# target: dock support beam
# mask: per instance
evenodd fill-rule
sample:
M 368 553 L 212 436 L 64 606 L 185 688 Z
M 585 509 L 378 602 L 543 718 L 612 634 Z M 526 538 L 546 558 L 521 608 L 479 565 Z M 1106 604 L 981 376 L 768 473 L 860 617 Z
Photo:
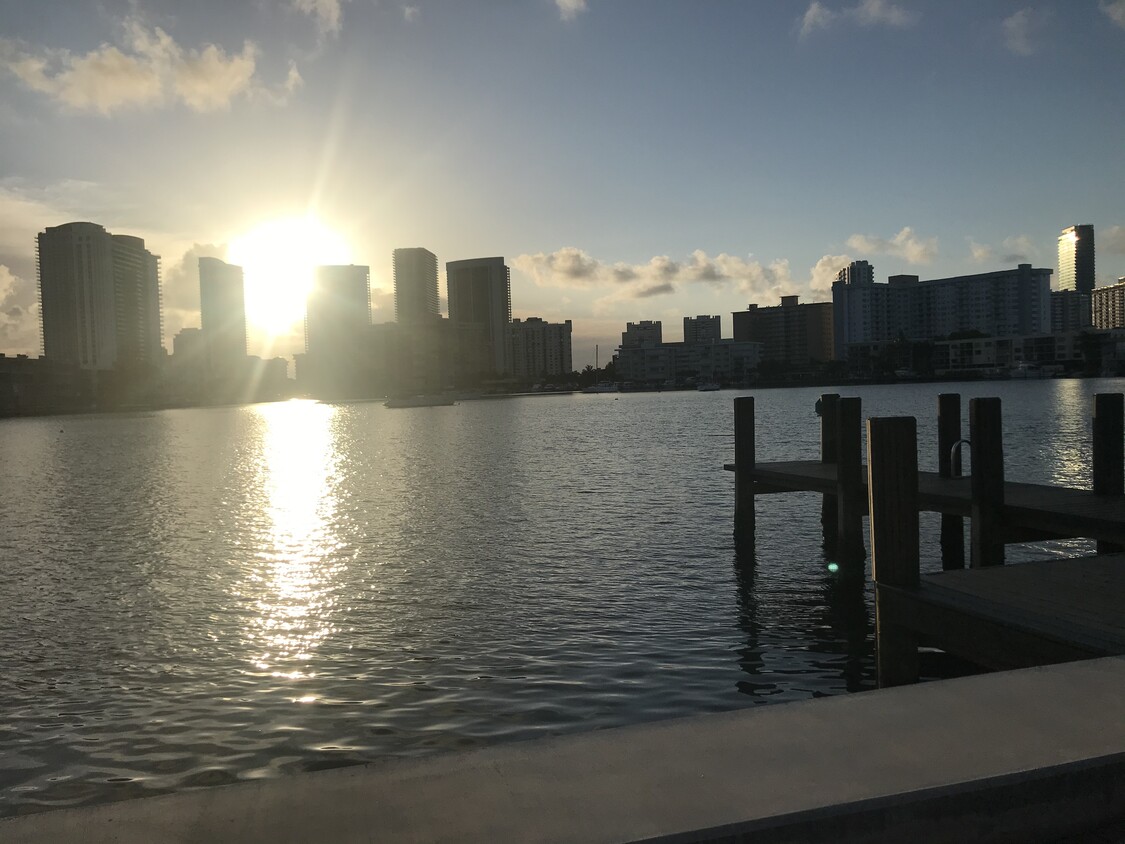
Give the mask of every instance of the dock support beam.
M 734 537 L 737 544 L 744 547 L 753 544 L 756 526 L 753 473 L 755 461 L 755 418 L 753 397 L 739 397 L 734 399 L 735 427 L 735 522 Z
M 837 462 L 838 450 L 838 409 L 839 394 L 823 394 L 817 404 L 821 427 L 821 464 L 833 464 Z M 822 509 L 821 520 L 823 537 L 826 555 L 831 558 L 835 557 L 838 544 L 838 504 L 836 495 L 826 494 L 822 496 Z
M 867 557 L 863 538 L 862 463 L 862 422 L 861 399 L 849 397 L 837 400 L 836 450 L 837 464 L 837 555 L 843 563 L 859 563 Z
M 943 393 L 938 396 L 938 471 L 941 478 L 961 477 L 962 473 L 962 463 L 960 450 L 954 460 L 952 452 L 954 446 L 961 438 L 961 396 L 956 393 Z M 963 569 L 965 562 L 963 523 L 961 517 L 949 514 L 941 514 L 940 543 L 943 570 Z
M 919 530 L 916 420 L 912 417 L 874 418 L 868 420 L 868 473 L 869 515 L 872 561 L 872 576 L 875 583 L 876 657 L 879 687 L 886 687 L 916 682 L 918 678 L 918 636 L 914 631 L 889 621 L 886 603 L 891 597 L 882 590 L 918 587 L 919 580 Z
M 1093 492 L 1097 495 L 1125 495 L 1125 395 L 1118 393 L 1095 394 L 1094 412 L 1092 421 L 1093 435 L 1092 458 Z M 1098 541 L 1096 549 L 1098 554 L 1119 552 L 1125 549 L 1120 543 Z
M 971 540 L 970 565 L 974 568 L 1003 564 L 1005 552 L 1002 519 L 1004 500 L 1004 471 L 1001 402 L 999 398 L 975 398 L 970 400 L 971 477 Z

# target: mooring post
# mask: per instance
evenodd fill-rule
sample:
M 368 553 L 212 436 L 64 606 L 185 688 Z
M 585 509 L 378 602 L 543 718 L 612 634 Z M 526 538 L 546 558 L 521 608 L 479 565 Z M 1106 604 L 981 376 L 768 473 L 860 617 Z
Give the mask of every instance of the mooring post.
M 833 464 L 837 463 L 838 431 L 838 417 L 837 406 L 840 394 L 823 394 L 816 404 L 817 412 L 820 417 L 821 429 L 821 464 Z M 836 496 L 826 493 L 822 498 L 822 512 L 821 519 L 823 536 L 826 550 L 831 557 L 835 555 L 838 537 L 837 531 L 838 505 Z
M 1004 465 L 1000 398 L 975 398 L 970 400 L 971 482 L 971 539 L 970 564 L 973 568 L 1003 564 L 1005 552 L 1002 519 L 1004 500 Z
M 863 538 L 862 442 L 861 399 L 855 396 L 837 400 L 837 449 L 837 554 L 843 562 L 858 562 L 865 559 L 866 553 Z
M 955 458 L 952 453 L 954 445 L 961 439 L 961 406 L 960 395 L 956 393 L 943 393 L 938 396 L 938 471 L 941 478 L 961 477 L 962 473 L 961 453 L 959 449 Z M 965 561 L 963 523 L 960 516 L 942 513 L 940 541 L 943 570 L 963 569 Z
M 873 579 L 875 583 L 876 638 L 876 658 L 879 687 L 886 687 L 916 682 L 918 678 L 918 636 L 916 632 L 895 622 L 891 609 L 896 589 L 917 587 L 919 580 L 919 530 L 916 420 L 912 417 L 870 418 L 867 423 L 868 443 L 868 499 Z
M 755 462 L 755 421 L 753 397 L 739 397 L 734 400 L 735 432 L 735 524 L 734 535 L 737 543 L 753 543 L 755 531 L 755 514 L 754 485 L 752 474 Z
M 1095 395 L 1092 425 L 1093 433 L 1092 460 L 1093 492 L 1097 495 L 1125 495 L 1125 395 L 1118 393 L 1103 393 Z M 1113 553 L 1125 550 L 1122 544 L 1098 540 L 1096 548 L 1098 553 Z

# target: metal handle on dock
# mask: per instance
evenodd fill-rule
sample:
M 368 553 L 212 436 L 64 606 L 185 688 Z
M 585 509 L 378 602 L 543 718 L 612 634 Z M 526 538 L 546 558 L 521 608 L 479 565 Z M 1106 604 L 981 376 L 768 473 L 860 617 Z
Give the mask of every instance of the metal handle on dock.
M 963 438 L 956 441 L 952 446 L 950 450 L 950 468 L 952 477 L 965 477 L 964 472 L 954 475 L 954 467 L 959 466 L 960 450 L 963 444 L 971 446 L 971 440 Z

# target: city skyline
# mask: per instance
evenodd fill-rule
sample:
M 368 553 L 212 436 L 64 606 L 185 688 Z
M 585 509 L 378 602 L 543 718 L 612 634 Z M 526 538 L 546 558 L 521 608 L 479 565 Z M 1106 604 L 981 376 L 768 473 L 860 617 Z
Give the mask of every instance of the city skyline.
M 180 328 L 199 325 L 199 256 L 245 265 L 249 352 L 290 356 L 304 345 L 299 318 L 252 265 L 266 250 L 245 245 L 273 225 L 273 240 L 299 252 L 288 265 L 363 263 L 371 266 L 373 322 L 393 322 L 393 249 L 419 243 L 443 260 L 502 253 L 511 269 L 513 318 L 573 319 L 575 367 L 593 361 L 593 344 L 611 345 L 625 322 L 654 318 L 676 326 L 685 314 L 727 314 L 796 294 L 805 302 L 823 300 L 837 271 L 851 260 L 868 259 L 881 279 L 905 272 L 935 279 L 1030 264 L 1053 269 L 1060 230 L 1087 222 L 1097 230 L 1099 287 L 1125 274 L 1125 223 L 1118 193 L 1124 178 L 1125 93 L 1119 85 L 1125 2 L 1044 2 L 1004 6 L 865 0 L 693 6 L 659 2 L 529 2 L 501 10 L 481 4 L 418 1 L 412 5 L 337 3 L 175 8 L 166 0 L 110 1 L 95 8 L 5 3 L 6 33 L 0 41 L 0 136 L 9 155 L 0 176 L 0 352 L 37 354 L 39 341 L 34 243 L 43 229 L 82 219 L 140 237 L 163 265 L 166 349 Z M 262 303 L 276 306 L 289 328 L 268 344 L 262 332 Z

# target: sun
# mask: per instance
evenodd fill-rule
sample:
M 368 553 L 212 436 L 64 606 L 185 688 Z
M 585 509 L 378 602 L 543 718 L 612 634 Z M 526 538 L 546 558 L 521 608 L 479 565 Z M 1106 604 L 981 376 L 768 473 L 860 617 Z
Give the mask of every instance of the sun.
M 228 249 L 228 262 L 243 267 L 247 327 L 271 339 L 291 332 L 304 318 L 306 297 L 313 285 L 315 266 L 352 263 L 350 247 L 343 237 L 314 216 L 309 216 L 284 218 L 263 222 L 231 240 Z

